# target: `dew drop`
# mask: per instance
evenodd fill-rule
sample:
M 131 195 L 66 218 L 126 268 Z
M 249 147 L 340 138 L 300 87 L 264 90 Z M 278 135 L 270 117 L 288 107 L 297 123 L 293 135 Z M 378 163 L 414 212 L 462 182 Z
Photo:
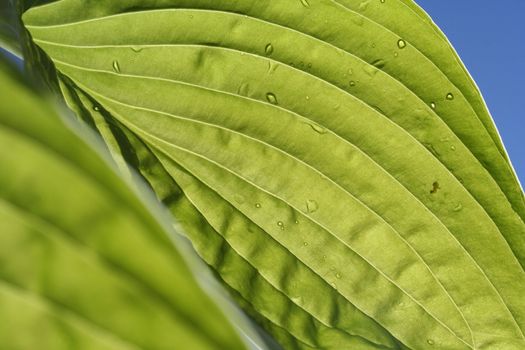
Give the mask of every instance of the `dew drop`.
M 132 46 L 131 48 L 133 52 L 137 53 L 142 51 L 143 49 L 143 47 L 139 46 Z
M 310 100 L 310 96 L 306 95 L 305 98 L 306 100 Z
M 308 246 L 308 242 L 303 242 L 304 247 L 305 246 Z
M 98 105 L 94 105 L 93 108 L 93 110 L 97 112 L 100 111 L 100 107 Z
M 299 221 L 297 220 L 295 220 L 295 224 L 299 224 Z
M 454 151 L 456 150 L 456 147 L 453 145 L 451 145 L 450 148 L 453 152 Z
M 272 93 L 270 92 L 266 94 L 267 101 L 272 104 L 277 105 L 278 103 L 276 96 Z
M 312 213 L 318 210 L 318 203 L 314 200 L 309 199 L 306 201 L 306 205 L 307 211 L 308 213 Z
M 399 39 L 397 43 L 398 48 L 401 49 L 405 48 L 406 46 L 406 41 L 402 39 Z
M 394 57 L 398 57 L 399 55 L 397 51 L 394 52 Z
M 273 45 L 270 43 L 266 45 L 265 50 L 266 55 L 268 56 L 272 54 L 274 50 Z
M 431 102 L 430 105 L 431 108 L 434 109 L 436 108 L 436 104 L 433 102 Z
M 385 61 L 381 59 L 378 59 L 374 61 L 373 60 L 372 65 L 373 65 L 378 68 L 381 69 L 385 66 L 386 62 Z
M 278 221 L 277 224 L 280 228 L 282 230 L 284 230 L 284 223 L 282 221 Z
M 448 100 L 452 100 L 454 99 L 454 95 L 452 93 L 448 93 L 446 96 L 447 101 Z
M 268 73 L 271 74 L 274 72 L 275 72 L 279 65 L 277 63 L 273 61 L 269 61 L 268 64 Z
M 327 131 L 327 129 L 317 124 L 313 123 L 309 125 L 314 131 L 320 134 L 325 134 Z
M 381 4 L 385 3 L 386 0 L 380 0 L 380 3 L 383 3 Z
M 462 208 L 463 208 L 461 203 L 457 203 L 455 207 L 453 209 L 454 212 L 458 212 L 462 210 Z
M 336 278 L 340 279 L 342 276 L 339 272 L 337 273 L 336 274 Z
M 114 60 L 112 66 L 113 66 L 113 70 L 117 73 L 120 73 L 120 67 L 118 61 Z
M 352 88 L 353 87 L 356 85 L 355 81 L 350 81 L 349 84 Z
M 309 2 L 306 0 L 300 0 L 301 4 L 306 8 L 309 8 L 310 6 Z
M 430 345 L 434 345 L 434 341 L 431 339 L 427 339 L 427 343 Z
M 256 203 L 255 206 L 257 208 L 261 208 L 261 204 L 260 203 Z

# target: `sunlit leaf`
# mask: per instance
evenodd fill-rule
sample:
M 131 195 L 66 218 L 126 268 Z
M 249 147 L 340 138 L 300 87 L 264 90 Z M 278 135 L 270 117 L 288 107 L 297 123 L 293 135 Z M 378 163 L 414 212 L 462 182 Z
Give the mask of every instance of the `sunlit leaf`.
M 409 0 L 296 0 L 220 1 L 216 0 L 112 1 L 85 2 L 65 0 L 29 10 L 23 19 L 35 42 L 51 57 L 60 75 L 62 91 L 71 108 L 101 133 L 120 164 L 138 169 L 181 224 L 202 258 L 209 263 L 246 309 L 287 348 L 360 349 L 495 349 L 519 349 L 525 347 L 525 248 L 525 199 L 480 93 L 445 38 L 422 10 Z

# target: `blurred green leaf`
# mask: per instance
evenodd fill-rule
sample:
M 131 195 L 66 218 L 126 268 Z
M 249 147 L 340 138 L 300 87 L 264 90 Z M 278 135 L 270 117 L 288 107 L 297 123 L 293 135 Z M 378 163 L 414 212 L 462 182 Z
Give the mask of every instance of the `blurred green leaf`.
M 15 350 L 54 349 L 245 349 L 236 333 L 218 308 L 200 288 L 171 240 L 171 230 L 164 229 L 158 216 L 152 214 L 101 156 L 62 123 L 51 106 L 26 87 L 4 62 L 0 62 L 0 179 L 0 324 L 0 343 L 3 349 Z

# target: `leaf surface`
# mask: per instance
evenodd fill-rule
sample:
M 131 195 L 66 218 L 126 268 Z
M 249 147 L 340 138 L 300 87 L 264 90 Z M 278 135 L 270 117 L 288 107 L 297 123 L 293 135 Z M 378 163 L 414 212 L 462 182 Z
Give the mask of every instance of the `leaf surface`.
M 287 348 L 488 349 L 495 347 L 515 349 L 525 346 L 525 302 L 521 296 L 525 290 L 525 215 L 523 195 L 480 94 L 444 36 L 411 1 L 297 1 L 100 1 L 86 5 L 74 0 L 64 0 L 28 11 L 23 19 L 35 42 L 50 56 L 59 71 L 63 93 L 72 108 L 99 131 L 115 154 L 139 170 L 182 225 L 202 258 L 209 263 L 245 308 Z
M 192 349 L 244 349 L 243 344 L 221 311 L 201 289 L 171 239 L 172 232 L 166 229 L 100 155 L 64 125 L 52 107 L 27 88 L 0 61 L 0 168 L 0 323 L 0 342 L 3 348 L 16 350 L 43 349 L 117 349 L 122 350 L 187 348 Z

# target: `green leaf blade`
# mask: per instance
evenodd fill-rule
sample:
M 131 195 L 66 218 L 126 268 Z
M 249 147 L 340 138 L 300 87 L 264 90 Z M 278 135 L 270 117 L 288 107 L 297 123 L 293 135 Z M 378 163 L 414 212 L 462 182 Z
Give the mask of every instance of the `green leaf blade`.
M 174 181 L 201 215 L 200 225 L 211 225 L 229 244 L 224 251 L 236 250 L 239 267 L 247 261 L 290 300 L 300 287 L 282 284 L 280 266 L 292 270 L 296 264 L 312 275 L 298 281 L 306 291 L 308 281 L 315 281 L 318 290 L 329 285 L 359 314 L 376 321 L 407 347 L 482 348 L 495 344 L 523 344 L 524 303 L 515 291 L 524 290 L 525 228 L 522 219 L 523 196 L 480 97 L 460 65 L 456 63 L 455 55 L 441 53 L 446 41 L 418 15 L 401 5 L 387 13 L 399 13 L 426 30 L 418 38 L 402 21 L 388 22 L 385 15 L 362 17 L 371 10 L 375 15 L 387 7 L 377 2 L 346 2 L 351 11 L 332 1 L 267 3 L 246 1 L 236 3 L 200 1 L 189 4 L 184 1 L 168 1 L 156 8 L 130 1 L 111 7 L 96 5 L 80 13 L 70 1 L 30 11 L 25 20 L 37 43 L 51 56 L 60 72 L 104 110 L 109 121 L 119 125 L 147 146 L 171 179 L 159 180 L 158 175 L 143 173 L 150 183 Z M 258 249 L 283 250 L 277 266 L 267 266 L 250 251 L 252 243 L 233 239 L 231 231 L 247 235 L 248 226 L 230 227 L 234 218 L 257 225 Z M 320 292 L 298 298 L 295 304 L 321 319 L 326 310 L 314 310 L 325 294 Z M 254 286 L 225 276 L 221 270 L 222 279 L 237 292 Z M 209 262 L 214 259 L 199 237 L 192 237 L 201 255 Z M 304 327 L 282 320 L 274 322 L 296 336 Z M 251 305 L 266 318 L 275 311 L 269 305 Z M 349 331 L 356 325 L 349 322 L 336 331 Z M 437 41 L 428 51 L 421 51 L 431 38 Z M 72 15 L 57 18 L 58 9 Z M 177 208 L 171 209 L 176 217 L 183 215 Z M 375 329 L 374 336 L 383 337 L 381 329 Z

